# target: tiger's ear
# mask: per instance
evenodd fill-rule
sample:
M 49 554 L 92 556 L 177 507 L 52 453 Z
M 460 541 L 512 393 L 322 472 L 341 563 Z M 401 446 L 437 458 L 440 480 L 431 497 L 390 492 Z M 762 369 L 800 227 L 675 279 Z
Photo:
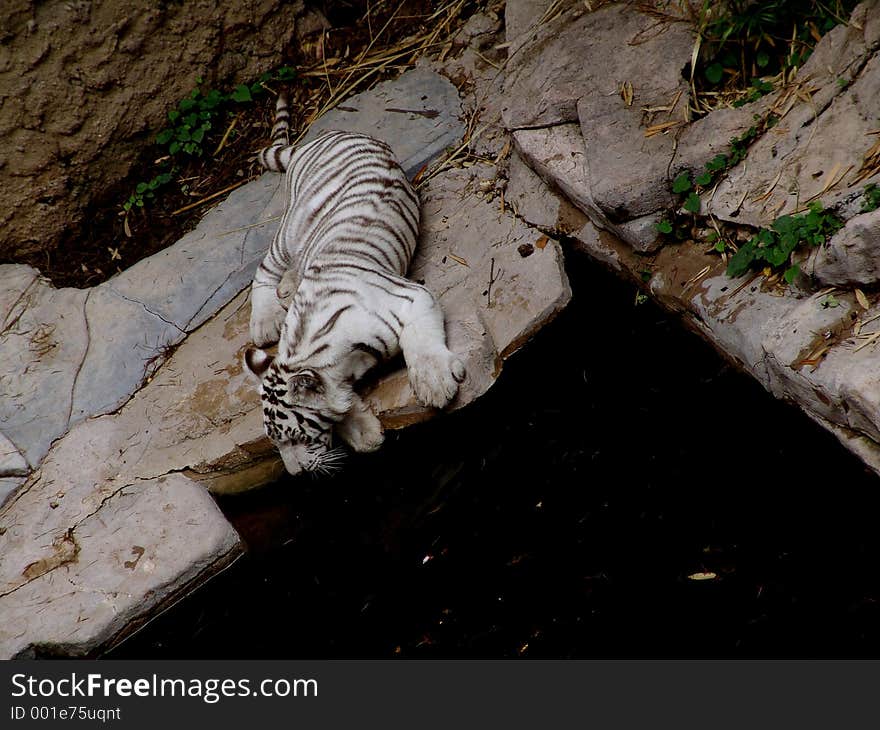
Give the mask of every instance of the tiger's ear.
M 324 385 L 322 379 L 312 370 L 300 370 L 293 374 L 290 379 L 290 385 L 293 389 L 300 390 L 307 390 L 319 393 L 324 393 Z
M 266 372 L 273 361 L 274 357 L 260 349 L 248 348 L 245 352 L 244 357 L 244 361 L 247 368 L 253 375 L 259 378 Z

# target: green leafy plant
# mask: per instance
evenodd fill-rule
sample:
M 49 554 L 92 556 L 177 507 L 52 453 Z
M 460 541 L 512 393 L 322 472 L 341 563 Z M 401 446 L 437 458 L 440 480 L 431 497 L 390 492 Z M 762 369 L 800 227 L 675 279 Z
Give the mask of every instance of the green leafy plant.
M 834 214 L 824 209 L 821 202 L 814 200 L 806 214 L 781 216 L 774 221 L 770 228 L 762 228 L 731 257 L 726 273 L 732 277 L 741 276 L 754 266 L 766 265 L 774 269 L 778 269 L 789 262 L 791 254 L 801 244 L 816 246 L 823 244 L 843 225 L 841 220 Z M 795 264 L 787 268 L 783 275 L 790 284 L 800 271 Z
M 762 97 L 772 92 L 775 88 L 773 84 L 761 78 L 752 78 L 750 84 L 749 93 L 744 97 L 733 102 L 733 107 L 740 107 L 752 102 L 756 101 Z
M 701 209 L 701 200 L 699 196 L 696 192 L 690 192 L 683 205 L 684 209 L 694 214 L 698 214 Z
M 828 294 L 821 303 L 821 306 L 826 309 L 839 307 L 840 303 L 839 300 L 832 294 Z
M 880 208 L 880 188 L 875 184 L 870 184 L 863 190 L 864 199 L 861 208 L 861 212 L 871 212 Z
M 729 247 L 728 243 L 718 232 L 713 230 L 708 232 L 706 242 L 712 245 L 713 250 L 718 253 L 723 253 L 727 251 Z
M 173 156 L 181 152 L 195 156 L 201 156 L 203 152 L 202 143 L 206 134 L 213 126 L 220 114 L 221 107 L 227 100 L 217 89 L 205 92 L 197 88 L 189 96 L 178 103 L 177 108 L 168 112 L 168 119 L 171 125 L 160 131 L 156 138 L 156 144 L 168 146 L 168 154 Z
M 706 163 L 702 172 L 691 179 L 689 172 L 682 172 L 673 180 L 672 191 L 676 194 L 684 197 L 681 205 L 684 210 L 695 215 L 701 213 L 701 202 L 699 191 L 709 189 L 723 173 L 740 162 L 746 157 L 749 145 L 754 141 L 768 128 L 773 126 L 778 120 L 775 115 L 769 114 L 762 118 L 755 116 L 755 123 L 739 136 L 729 139 L 728 154 L 718 154 Z M 667 236 L 673 235 L 677 240 L 684 240 L 687 236 L 682 233 L 687 229 L 674 215 L 672 220 L 665 218 L 654 226 L 658 232 Z M 726 250 L 727 245 L 722 241 L 713 248 L 720 253 Z
M 199 85 L 190 95 L 179 102 L 176 109 L 169 111 L 168 116 L 169 125 L 159 132 L 156 138 L 156 143 L 163 146 L 167 145 L 168 154 L 172 156 L 182 153 L 197 157 L 202 155 L 204 151 L 202 144 L 206 135 L 230 109 L 232 105 L 249 104 L 266 91 L 266 84 L 270 82 L 289 81 L 295 76 L 293 69 L 285 66 L 273 72 L 266 72 L 250 85 L 240 84 L 229 94 L 224 94 L 216 89 L 206 90 L 201 88 L 202 78 L 196 80 Z
M 154 199 L 159 189 L 169 183 L 177 170 L 176 160 L 182 157 L 203 157 L 208 135 L 220 126 L 225 117 L 233 113 L 236 106 L 252 103 L 256 98 L 265 93 L 268 82 L 284 82 L 292 80 L 296 75 L 293 68 L 286 66 L 263 74 L 253 83 L 239 85 L 228 95 L 216 89 L 202 89 L 203 79 L 196 78 L 197 87 L 173 109 L 169 111 L 167 116 L 169 124 L 158 133 L 155 139 L 157 144 L 166 148 L 165 170 L 146 182 L 138 182 L 134 191 L 122 205 L 125 214 L 137 208 L 144 208 L 147 201 Z
M 123 205 L 123 211 L 128 212 L 134 208 L 143 208 L 146 200 L 154 199 L 157 190 L 162 186 L 166 185 L 172 178 L 173 172 L 169 171 L 157 175 L 148 182 L 142 182 L 137 185 L 134 192 Z
M 736 107 L 754 101 L 773 90 L 776 83 L 784 83 L 790 70 L 801 67 L 811 54 L 818 40 L 837 25 L 846 23 L 858 0 L 768 0 L 761 2 L 750 0 L 732 0 L 722 3 L 711 0 L 704 0 L 697 16 L 697 32 L 701 40 L 700 55 L 694 77 L 704 88 L 708 86 L 717 99 L 718 92 L 746 92 L 733 102 Z
M 845 23 L 859 0 L 768 0 L 758 3 L 751 0 L 728 0 L 719 14 L 703 13 L 707 19 L 702 28 L 703 40 L 715 49 L 714 61 L 743 72 L 743 77 L 752 65 L 762 69 L 801 65 L 809 56 L 818 39 L 839 24 Z M 704 10 L 710 9 L 710 3 L 706 0 Z M 713 3 L 712 11 L 720 4 Z
M 717 84 L 722 80 L 724 73 L 724 68 L 722 64 L 716 61 L 705 68 L 704 75 L 711 84 Z
M 692 187 L 692 183 L 689 175 L 685 171 L 677 176 L 673 182 L 672 189 L 674 193 L 679 194 L 689 191 Z

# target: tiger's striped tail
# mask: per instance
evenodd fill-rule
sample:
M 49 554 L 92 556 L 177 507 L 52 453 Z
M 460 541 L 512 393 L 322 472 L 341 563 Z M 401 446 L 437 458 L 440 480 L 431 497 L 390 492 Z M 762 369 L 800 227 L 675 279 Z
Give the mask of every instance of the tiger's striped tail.
M 289 131 L 290 109 L 285 94 L 278 94 L 274 122 L 271 133 L 271 141 L 270 145 L 261 150 L 258 155 L 259 160 L 264 169 L 277 172 L 284 172 L 287 168 L 290 157 L 293 151 L 289 141 Z

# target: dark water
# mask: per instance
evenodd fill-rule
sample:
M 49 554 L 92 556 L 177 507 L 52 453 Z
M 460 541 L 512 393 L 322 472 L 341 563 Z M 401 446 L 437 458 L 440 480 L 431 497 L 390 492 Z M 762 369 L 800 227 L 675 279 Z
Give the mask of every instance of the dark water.
M 829 436 L 792 407 L 773 400 L 754 382 L 727 367 L 714 352 L 653 305 L 634 306 L 634 288 L 571 256 L 570 269 L 575 296 L 570 309 L 511 361 L 491 393 L 465 411 L 390 437 L 380 454 L 351 458 L 346 473 L 330 481 L 288 480 L 248 496 L 224 499 L 222 506 L 251 546 L 250 555 L 117 649 L 115 657 L 265 658 L 512 656 L 880 656 L 880 483 Z M 714 580 L 693 581 L 689 574 L 715 572 Z

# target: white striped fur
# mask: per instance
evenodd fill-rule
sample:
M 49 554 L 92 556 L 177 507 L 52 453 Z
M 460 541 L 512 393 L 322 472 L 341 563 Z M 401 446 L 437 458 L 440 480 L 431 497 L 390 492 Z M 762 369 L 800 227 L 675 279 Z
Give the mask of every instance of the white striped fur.
M 266 257 L 255 274 L 251 292 L 251 337 L 258 348 L 278 340 L 278 356 L 250 348 L 244 358 L 249 370 L 259 378 L 266 430 L 290 473 L 330 471 L 338 465 L 340 451 L 331 448 L 334 431 L 356 451 L 375 451 L 384 439 L 379 421 L 352 388 L 372 366 L 403 351 L 413 392 L 423 405 L 442 408 L 454 397 L 465 374 L 462 362 L 446 347 L 443 314 L 433 295 L 425 288 L 404 278 L 416 245 L 419 220 L 418 197 L 386 144 L 363 134 L 328 132 L 298 149 L 288 145 L 288 106 L 279 96 L 271 144 L 258 155 L 265 169 L 286 172 L 287 208 Z

